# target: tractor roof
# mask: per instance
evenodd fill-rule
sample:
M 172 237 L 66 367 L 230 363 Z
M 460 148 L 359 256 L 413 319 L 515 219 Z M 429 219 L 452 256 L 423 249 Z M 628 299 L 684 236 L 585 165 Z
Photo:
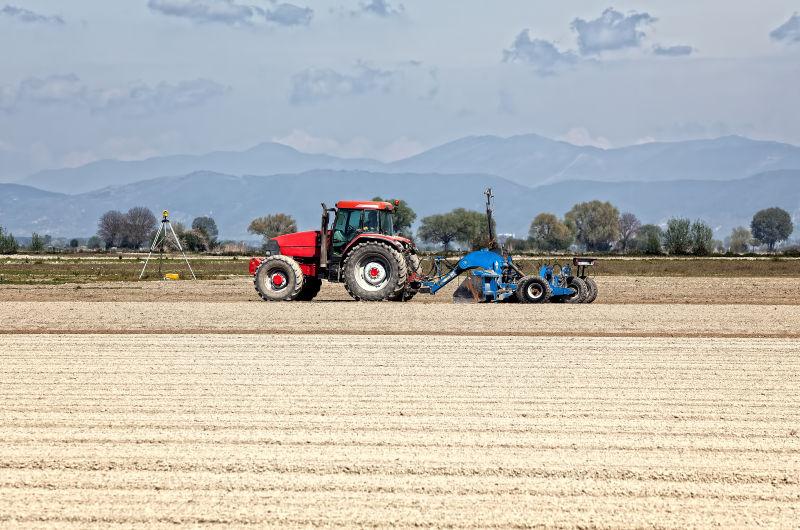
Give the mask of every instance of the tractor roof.
M 388 210 L 390 211 L 394 209 L 393 205 L 389 202 L 375 201 L 339 201 L 336 205 L 337 208 L 344 209 L 367 209 Z

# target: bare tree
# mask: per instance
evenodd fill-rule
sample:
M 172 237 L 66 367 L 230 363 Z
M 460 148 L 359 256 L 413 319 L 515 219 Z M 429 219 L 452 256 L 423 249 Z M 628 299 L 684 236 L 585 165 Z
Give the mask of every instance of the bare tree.
M 624 254 L 627 250 L 629 245 L 635 238 L 642 225 L 638 218 L 633 213 L 627 212 L 621 215 L 619 221 L 619 230 L 620 234 L 619 239 L 620 249 Z
M 158 223 L 156 218 L 152 211 L 145 207 L 138 206 L 130 209 L 126 215 L 125 234 L 128 244 L 131 248 L 138 249 L 151 240 L 155 232 Z
M 125 214 L 116 210 L 111 210 L 102 215 L 98 223 L 98 235 L 105 244 L 106 248 L 118 247 L 122 245 L 125 235 L 127 219 Z

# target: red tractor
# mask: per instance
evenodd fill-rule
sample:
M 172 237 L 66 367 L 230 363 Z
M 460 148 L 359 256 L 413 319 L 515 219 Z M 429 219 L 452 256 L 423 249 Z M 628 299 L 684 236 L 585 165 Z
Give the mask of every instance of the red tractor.
M 323 280 L 342 282 L 350 295 L 356 300 L 371 301 L 406 301 L 413 297 L 420 285 L 418 274 L 420 262 L 413 241 L 395 234 L 393 224 L 393 204 L 386 202 L 364 201 L 339 201 L 334 209 L 322 204 L 321 230 L 292 233 L 270 239 L 266 245 L 266 256 L 250 259 L 250 274 L 254 276 L 255 288 L 264 301 L 310 301 L 318 294 Z M 330 212 L 335 212 L 334 224 L 329 228 Z

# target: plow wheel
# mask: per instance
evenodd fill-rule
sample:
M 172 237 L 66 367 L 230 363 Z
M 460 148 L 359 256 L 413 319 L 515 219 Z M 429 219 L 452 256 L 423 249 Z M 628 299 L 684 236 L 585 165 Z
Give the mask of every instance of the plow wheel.
M 574 294 L 564 297 L 563 302 L 577 304 L 586 302 L 588 295 L 588 288 L 586 282 L 582 279 L 578 277 L 570 277 L 567 282 L 567 286 L 575 291 Z
M 403 296 L 407 282 L 408 270 L 405 257 L 393 247 L 384 243 L 372 241 L 356 245 L 345 259 L 343 265 L 345 286 L 348 292 L 355 300 L 368 301 L 383 301 Z
M 294 299 L 298 301 L 309 301 L 313 300 L 320 290 L 322 285 L 322 280 L 314 277 L 305 277 L 302 289 Z
M 529 276 L 523 278 L 518 284 L 516 292 L 517 299 L 522 303 L 543 303 L 549 301 L 552 295 L 552 290 L 549 284 L 542 278 L 534 276 Z
M 583 279 L 586 284 L 588 292 L 587 291 L 587 296 L 584 302 L 589 304 L 594 302 L 598 295 L 598 288 L 597 284 L 593 278 L 589 277 L 584 277 Z
M 262 299 L 266 301 L 285 301 L 294 300 L 303 289 L 304 277 L 298 263 L 289 256 L 276 255 L 269 257 L 262 261 L 255 273 L 254 282 L 256 290 Z

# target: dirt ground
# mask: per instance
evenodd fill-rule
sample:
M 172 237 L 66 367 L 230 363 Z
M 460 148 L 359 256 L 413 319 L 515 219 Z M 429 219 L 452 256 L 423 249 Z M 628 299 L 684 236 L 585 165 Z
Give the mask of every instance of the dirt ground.
M 598 276 L 597 280 L 599 287 L 599 295 L 596 304 L 661 304 L 665 303 L 694 304 L 800 305 L 800 278 L 778 277 L 688 277 Z M 217 302 L 260 301 L 248 275 L 225 280 L 186 281 L 102 282 L 79 284 L 45 285 L 0 284 L 0 301 L 182 301 Z M 317 301 L 351 301 L 342 285 L 325 282 Z M 452 293 L 458 282 L 453 282 L 434 296 L 418 294 L 410 303 L 451 303 Z
M 794 527 L 800 519 L 800 294 L 800 280 L 723 279 L 716 289 L 704 279 L 641 279 L 601 278 L 607 294 L 594 305 L 454 305 L 447 303 L 369 304 L 341 301 L 343 293 L 329 288 L 318 303 L 257 303 L 249 281 L 112 284 L 118 286 L 2 286 L 0 298 L 0 526 L 53 527 L 295 526 L 502 528 L 587 528 Z M 705 302 L 680 298 L 692 287 L 708 298 Z M 756 307 L 748 297 L 765 296 Z

